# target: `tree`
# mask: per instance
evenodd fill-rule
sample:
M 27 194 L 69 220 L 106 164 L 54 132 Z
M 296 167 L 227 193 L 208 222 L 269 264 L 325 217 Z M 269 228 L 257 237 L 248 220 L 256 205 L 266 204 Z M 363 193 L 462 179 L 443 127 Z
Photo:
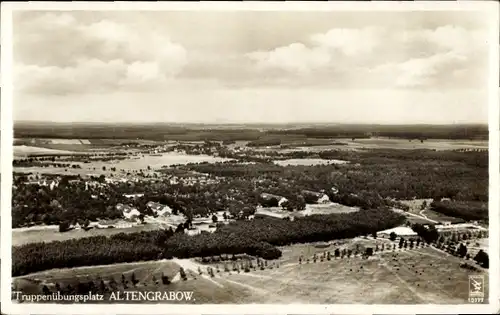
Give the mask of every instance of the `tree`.
M 187 276 L 183 268 L 181 266 L 179 271 L 181 278 L 185 281 L 187 280 Z
M 106 287 L 104 281 L 101 279 L 99 283 L 99 292 L 103 293 L 106 292 Z
M 458 251 L 458 255 L 463 258 L 467 255 L 467 251 L 468 251 L 466 246 L 462 243 L 459 246 Z
M 401 249 L 403 246 L 405 241 L 403 237 L 401 237 L 399 243 L 399 248 Z
M 370 248 L 366 248 L 365 252 L 365 256 L 366 256 L 368 257 L 373 255 L 373 248 L 369 247 Z
M 397 234 L 395 232 L 391 232 L 389 236 L 389 237 L 391 241 L 395 241 L 397 237 Z
M 170 280 L 169 280 L 168 276 L 167 276 L 163 274 L 162 275 L 162 282 L 165 286 L 166 285 L 170 284 Z
M 375 230 L 372 234 L 372 236 L 375 240 L 377 237 L 377 233 Z
M 113 276 L 109 282 L 109 285 L 110 289 L 115 290 L 117 290 L 118 286 L 118 285 L 114 277 Z
M 340 251 L 337 247 L 334 252 L 335 257 L 338 258 L 340 255 Z
M 59 228 L 59 232 L 65 232 L 70 230 L 70 225 L 68 221 L 62 221 L 61 223 L 60 221 Z
M 426 200 L 424 200 L 421 206 L 421 210 L 422 210 L 426 209 L 427 205 L 427 204 Z
M 212 217 L 212 222 L 215 223 L 218 221 L 218 217 L 214 214 Z
M 44 285 L 42 289 L 43 294 L 46 295 L 50 295 L 51 293 L 50 289 L 45 285 Z
M 133 272 L 131 277 L 131 281 L 133 286 L 136 286 L 137 282 L 138 282 L 136 278 L 135 273 Z
M 475 261 L 480 265 L 485 268 L 489 268 L 489 258 L 488 254 L 481 249 L 479 251 L 474 258 Z

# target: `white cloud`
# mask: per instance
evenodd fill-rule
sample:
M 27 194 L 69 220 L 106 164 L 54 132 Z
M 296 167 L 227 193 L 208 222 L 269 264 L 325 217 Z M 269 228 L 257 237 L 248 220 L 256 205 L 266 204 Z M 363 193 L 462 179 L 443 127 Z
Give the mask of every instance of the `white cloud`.
M 311 37 L 311 41 L 316 45 L 320 47 L 324 47 L 336 50 L 348 56 L 355 56 L 357 55 L 371 53 L 377 46 L 383 43 L 379 40 L 385 36 L 384 29 L 376 27 L 369 27 L 362 29 L 332 29 L 323 34 L 316 34 Z
M 461 72 L 466 71 L 467 59 L 465 56 L 451 52 L 433 55 L 427 58 L 413 58 L 401 63 L 390 63 L 378 66 L 370 71 L 376 77 L 386 78 L 389 76 L 393 78 L 392 87 L 401 87 L 406 88 L 431 86 L 437 84 L 446 82 L 438 82 L 441 80 L 453 80 L 456 72 Z
M 151 30 L 144 32 L 129 24 L 125 25 L 108 20 L 85 23 L 76 20 L 72 15 L 64 13 L 60 14 L 47 13 L 25 23 L 19 23 L 19 35 L 15 36 L 15 54 L 17 61 L 14 67 L 16 73 L 15 86 L 26 91 L 43 93 L 45 89 L 62 93 L 72 93 L 85 90 L 104 91 L 110 89 L 131 88 L 141 89 L 148 85 L 157 86 L 162 82 L 179 74 L 188 62 L 186 50 L 180 45 L 173 42 L 164 34 Z M 20 36 L 26 33 L 30 36 Z
M 483 84 L 486 80 L 487 58 L 487 44 L 485 32 L 447 25 L 433 29 L 386 29 L 378 27 L 370 27 L 358 29 L 332 29 L 327 32 L 310 36 L 309 41 L 276 48 L 266 52 L 261 51 L 248 55 L 263 72 L 279 69 L 315 77 L 317 82 L 326 81 L 335 81 L 337 75 L 342 75 L 342 87 L 399 87 L 404 88 L 438 86 L 471 86 Z M 474 73 L 475 75 L 468 78 L 464 73 Z M 304 82 L 312 82 L 304 77 Z M 476 78 L 482 75 L 482 80 Z
M 297 73 L 307 73 L 315 69 L 328 65 L 331 61 L 331 55 L 324 49 L 320 47 L 309 48 L 301 43 L 294 43 L 285 47 L 280 47 L 268 52 L 256 52 L 248 54 L 251 59 L 257 62 L 258 67 L 263 68 L 276 68 Z

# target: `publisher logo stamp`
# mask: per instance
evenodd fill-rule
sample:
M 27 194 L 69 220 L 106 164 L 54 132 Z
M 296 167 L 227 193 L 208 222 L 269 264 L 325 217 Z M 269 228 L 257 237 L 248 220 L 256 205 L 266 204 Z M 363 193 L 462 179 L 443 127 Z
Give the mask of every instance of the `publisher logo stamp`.
M 482 275 L 470 275 L 469 278 L 469 302 L 474 303 L 479 303 L 483 302 L 484 296 L 484 276 Z

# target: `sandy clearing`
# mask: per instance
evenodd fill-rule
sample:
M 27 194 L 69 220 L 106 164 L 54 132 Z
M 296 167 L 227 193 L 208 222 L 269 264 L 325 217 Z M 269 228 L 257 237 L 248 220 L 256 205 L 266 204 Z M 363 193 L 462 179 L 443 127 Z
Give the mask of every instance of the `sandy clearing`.
M 221 280 L 226 281 L 233 284 L 238 285 L 256 292 L 256 293 L 260 294 L 265 295 L 269 294 L 269 291 L 246 284 L 232 280 L 225 278 L 221 278 Z

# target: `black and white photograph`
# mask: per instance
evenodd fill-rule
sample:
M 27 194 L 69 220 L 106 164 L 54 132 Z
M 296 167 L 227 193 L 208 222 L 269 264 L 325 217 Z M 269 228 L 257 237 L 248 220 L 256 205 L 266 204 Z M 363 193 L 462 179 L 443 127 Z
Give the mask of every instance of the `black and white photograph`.
M 52 314 L 62 311 L 91 313 L 103 307 L 123 313 L 192 310 L 228 313 L 242 307 L 255 314 L 271 310 L 251 305 L 281 305 L 287 313 L 321 305 L 332 314 L 338 304 L 347 312 L 380 312 L 493 312 L 498 310 L 498 195 L 498 167 L 498 105 L 498 3 L 478 2 L 441 5 L 392 4 L 339 6 L 323 4 L 266 6 L 257 4 L 203 5 L 129 7 L 124 4 L 49 5 L 2 6 L 2 44 L 2 110 L 13 117 L 2 117 L 2 139 L 2 162 L 12 164 L 8 174 L 2 166 L 2 198 L 11 208 L 2 207 L 2 263 L 2 303 L 10 310 Z

